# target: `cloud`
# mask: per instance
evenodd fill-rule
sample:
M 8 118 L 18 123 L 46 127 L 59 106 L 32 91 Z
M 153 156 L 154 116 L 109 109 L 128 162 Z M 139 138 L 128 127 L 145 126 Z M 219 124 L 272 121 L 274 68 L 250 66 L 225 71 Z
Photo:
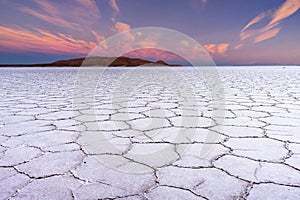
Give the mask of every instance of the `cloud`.
M 254 43 L 258 43 L 260 42 L 276 36 L 279 33 L 280 29 L 281 28 L 276 28 L 272 29 L 262 33 L 262 34 L 255 38 Z
M 59 14 L 59 12 L 57 8 L 55 7 L 57 6 L 55 6 L 48 1 L 42 0 L 34 0 L 35 3 L 39 5 L 42 9 L 50 14 L 55 15 Z
M 58 17 L 54 17 L 49 15 L 38 12 L 28 7 L 20 7 L 20 10 L 35 17 L 39 19 L 55 25 L 56 25 L 68 28 L 78 28 L 79 25 L 75 23 L 71 23 L 63 19 Z
M 230 45 L 227 43 L 223 43 L 221 44 L 208 44 L 204 45 L 204 47 L 208 53 L 213 54 L 225 55 L 225 54 L 227 51 Z
M 212 54 L 216 53 L 216 46 L 218 45 L 214 44 L 207 44 L 205 45 L 204 46 L 204 47 L 208 53 Z
M 109 0 L 109 3 L 113 9 L 115 13 L 115 14 L 119 14 L 120 12 L 120 10 L 116 2 L 116 0 Z
M 201 0 L 202 5 L 204 5 L 205 6 L 207 2 L 207 0 Z
M 123 37 L 127 39 L 126 42 L 134 42 L 136 38 L 135 35 L 132 34 L 129 30 L 131 29 L 131 26 L 129 24 L 122 22 L 116 22 L 115 24 L 114 31 L 118 33 L 119 33 L 126 32 L 122 35 L 127 37 Z M 127 49 L 127 46 L 129 45 L 123 45 L 122 49 Z M 125 31 L 129 31 L 128 32 L 127 32 Z
M 81 55 L 88 54 L 95 46 L 106 39 L 95 26 L 100 20 L 101 16 L 95 0 L 79 0 L 67 1 L 56 1 L 36 0 L 32 0 L 33 3 L 30 7 L 25 4 L 20 3 L 13 3 L 14 7 L 18 10 L 26 14 L 33 16 L 35 21 L 42 20 L 43 24 L 38 26 L 33 24 L 27 25 L 24 22 L 18 26 L 16 25 L 8 25 L 6 26 L 0 25 L 0 49 L 6 49 L 10 51 L 47 53 L 54 54 L 64 54 Z M 51 29 L 47 28 L 51 24 Z
M 220 54 L 225 54 L 227 52 L 229 45 L 230 44 L 219 44 L 217 48 L 217 52 Z
M 39 19 L 54 25 L 66 28 L 79 29 L 85 29 L 95 22 L 99 21 L 100 13 L 95 1 L 89 0 L 76 0 L 71 3 L 68 3 L 64 1 L 59 2 L 40 0 L 34 0 L 35 4 L 41 8 L 39 9 L 33 9 L 32 7 L 28 7 L 18 3 L 17 8 L 25 13 L 33 16 Z M 64 11 L 68 10 L 68 12 Z
M 244 31 L 240 33 L 240 40 L 244 40 L 249 38 L 256 34 L 257 34 L 257 30 L 251 30 L 249 31 Z
M 237 50 L 243 47 L 245 45 L 241 44 L 239 44 L 235 46 L 234 49 Z
M 255 37 L 254 42 L 254 43 L 258 43 L 276 36 L 280 31 L 282 29 L 278 27 L 282 21 L 283 20 L 289 17 L 300 9 L 300 0 L 286 0 L 279 8 L 274 11 L 270 10 L 267 11 L 260 14 L 249 22 L 242 30 L 240 35 L 240 39 L 243 40 L 250 38 L 254 36 Z M 249 31 L 249 28 L 265 19 L 267 17 L 271 18 L 270 19 L 269 23 L 265 26 L 259 29 L 250 29 Z
M 9 51 L 16 52 L 14 51 L 27 52 L 37 52 L 41 53 L 62 54 L 67 54 L 78 55 L 87 54 L 97 45 L 93 42 L 75 38 L 70 35 L 59 33 L 54 34 L 42 29 L 34 28 L 31 30 L 25 29 L 17 26 L 11 27 L 4 26 L 0 26 L 0 49 L 5 49 L 5 51 Z
M 104 36 L 99 34 L 97 31 L 93 30 L 91 32 L 95 37 L 97 42 L 99 43 L 105 40 L 105 37 Z
M 298 11 L 300 7 L 300 0 L 286 0 L 278 10 L 276 10 L 274 14 L 272 19 L 268 25 L 269 26 L 270 26 L 279 22 L 290 16 Z
M 86 14 L 92 18 L 99 19 L 100 17 L 100 12 L 97 5 L 95 0 L 74 0 L 81 6 L 81 10 L 89 11 L 86 13 L 81 13 L 81 15 L 85 15 Z
M 115 25 L 116 30 L 118 33 L 130 30 L 131 28 L 131 26 L 130 25 L 123 22 L 116 22 Z
M 262 20 L 268 15 L 266 14 L 268 13 L 264 12 L 260 14 L 249 22 L 242 30 L 242 32 L 243 32 L 250 27 L 255 24 L 256 24 Z

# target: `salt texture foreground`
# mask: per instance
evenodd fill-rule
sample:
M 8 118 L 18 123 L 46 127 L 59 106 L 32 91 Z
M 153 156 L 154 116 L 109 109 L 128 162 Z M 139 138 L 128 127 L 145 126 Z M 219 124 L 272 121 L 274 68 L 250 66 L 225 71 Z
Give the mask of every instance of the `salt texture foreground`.
M 205 79 L 190 68 L 180 69 L 178 73 L 184 76 L 189 84 L 183 85 L 167 72 L 163 73 L 159 68 L 138 69 L 136 78 L 125 78 L 130 69 L 114 68 L 105 71 L 102 78 L 98 83 L 92 82 L 93 69 L 84 76 L 85 86 L 73 84 L 78 78 L 78 68 L 0 68 L 0 199 L 169 199 L 299 199 L 300 195 L 300 67 L 247 67 L 241 68 L 225 67 L 218 70 L 224 91 L 220 90 L 224 98 L 214 101 Z M 156 75 L 169 84 L 173 90 L 155 82 Z M 150 83 L 139 86 L 139 80 Z M 220 106 L 220 111 L 212 104 L 216 103 Z M 127 86 L 137 85 L 132 91 Z M 98 84 L 96 90 L 89 86 Z M 192 86 L 193 92 L 187 90 Z

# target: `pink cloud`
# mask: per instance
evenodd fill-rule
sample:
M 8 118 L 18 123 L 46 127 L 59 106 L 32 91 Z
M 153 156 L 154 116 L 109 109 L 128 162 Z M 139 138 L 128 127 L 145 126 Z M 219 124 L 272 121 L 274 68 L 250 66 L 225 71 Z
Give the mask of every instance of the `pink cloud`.
M 255 38 L 254 43 L 258 43 L 260 42 L 276 36 L 279 33 L 280 29 L 281 28 L 276 28 L 272 29 L 262 33 L 262 34 Z
M 239 44 L 235 46 L 234 49 L 236 50 L 240 49 L 245 45 L 241 44 Z
M 56 7 L 52 2 L 52 5 L 49 1 L 41 0 L 34 0 L 35 3 L 39 5 L 42 9 L 48 13 L 53 15 L 57 15 L 59 14 L 59 10 L 57 9 L 57 5 Z
M 96 46 L 95 42 L 88 41 L 80 39 L 77 39 L 69 35 L 61 33 L 54 34 L 49 32 L 45 30 L 35 28 L 34 30 L 29 30 L 19 27 L 12 27 L 0 26 L 0 45 L 1 49 L 9 50 L 13 51 L 32 52 L 53 53 L 51 54 L 59 53 L 80 55 L 83 54 L 87 54 Z
M 224 44 L 226 43 L 222 44 L 219 44 L 217 50 L 218 53 L 221 54 L 225 54 L 227 52 L 229 45 L 230 44 Z
M 122 32 L 127 31 L 131 29 L 131 26 L 130 25 L 123 22 L 116 22 L 115 25 L 115 27 L 118 33 L 119 31 L 119 33 Z
M 295 13 L 299 10 L 300 6 L 300 0 L 286 0 L 278 10 L 276 10 L 274 14 L 272 19 L 268 25 L 269 26 L 277 23 L 281 21 Z
M 230 45 L 227 43 L 223 43 L 221 44 L 208 44 L 204 45 L 204 47 L 208 53 L 213 54 L 215 54 L 224 55 L 227 51 Z
M 274 37 L 280 32 L 281 28 L 278 28 L 278 27 L 282 20 L 283 20 L 297 12 L 300 8 L 300 0 L 286 0 L 276 11 L 269 10 L 260 14 L 249 22 L 242 30 L 240 35 L 242 40 L 255 36 L 254 43 L 262 42 L 263 41 Z M 252 26 L 260 22 L 265 18 L 270 16 L 270 18 L 271 18 L 269 23 L 265 26 L 263 28 L 257 29 L 247 30 Z
M 204 47 L 208 53 L 212 54 L 216 53 L 216 46 L 218 45 L 214 44 L 207 44 L 205 45 L 204 46 Z
M 257 34 L 257 31 L 253 30 L 248 30 L 250 31 L 244 31 L 240 33 L 240 39 L 243 40 L 250 38 L 254 35 Z
M 268 15 L 266 14 L 268 13 L 264 12 L 260 14 L 249 22 L 242 30 L 242 32 L 243 32 L 250 27 L 255 24 L 256 24 L 262 20 Z

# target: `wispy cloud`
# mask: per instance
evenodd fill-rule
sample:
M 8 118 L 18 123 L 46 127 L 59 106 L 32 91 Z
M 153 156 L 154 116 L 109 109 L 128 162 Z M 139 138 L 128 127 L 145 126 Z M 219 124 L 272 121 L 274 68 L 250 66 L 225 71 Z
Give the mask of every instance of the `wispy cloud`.
M 114 31 L 118 33 L 130 30 L 131 28 L 132 27 L 128 24 L 123 22 L 118 21 L 116 18 L 117 15 L 120 14 L 120 9 L 117 3 L 117 0 L 109 0 L 109 3 L 114 12 L 113 13 L 113 17 L 111 19 L 114 24 L 115 24 Z M 130 36 L 130 33 L 128 33 L 128 36 L 131 37 L 133 36 Z
M 236 50 L 240 49 L 245 45 L 241 44 L 237 44 L 239 45 L 234 46 L 235 51 Z
M 34 0 L 35 4 L 41 8 L 39 9 L 34 9 L 31 7 L 25 6 L 21 4 L 17 6 L 21 11 L 25 13 L 33 16 L 39 19 L 52 24 L 58 26 L 66 28 L 81 29 L 87 28 L 91 24 L 96 21 L 100 19 L 100 13 L 95 1 L 89 0 L 75 0 L 72 4 L 68 4 L 63 1 L 59 2 L 40 0 Z M 65 10 L 69 10 L 66 14 Z
M 279 8 L 274 11 L 273 10 L 269 10 L 260 14 L 249 22 L 242 30 L 240 36 L 241 40 L 244 40 L 254 36 L 255 37 L 254 42 L 255 43 L 261 42 L 270 38 L 274 37 L 280 32 L 281 28 L 278 27 L 282 21 L 283 20 L 289 17 L 295 13 L 300 9 L 300 0 L 286 0 Z M 267 17 L 271 19 L 268 20 L 270 20 L 268 24 L 262 28 L 258 29 L 250 29 L 253 25 L 258 23 L 260 22 Z
M 260 14 L 256 17 L 251 20 L 242 30 L 242 32 L 243 32 L 250 27 L 255 24 L 256 24 L 262 20 L 267 16 L 267 12 L 264 12 Z
M 35 0 L 33 1 L 37 4 L 46 12 L 53 15 L 57 15 L 59 14 L 59 10 L 57 8 L 54 4 L 49 2 L 50 1 L 40 0 Z
M 117 4 L 116 0 L 109 0 L 109 3 L 113 9 L 116 14 L 119 14 L 120 12 L 119 6 Z
M 268 25 L 268 26 L 272 26 L 272 25 L 280 22 L 284 19 L 290 16 L 296 12 L 297 12 L 300 7 L 300 0 L 286 0 L 286 2 L 277 10 L 275 12 L 272 19 Z
M 95 37 L 96 41 L 99 43 L 105 40 L 105 37 L 97 32 L 98 31 L 92 30 L 91 32 Z
M 89 12 L 85 14 L 87 14 L 91 17 L 89 18 L 94 18 L 99 19 L 100 17 L 100 12 L 97 5 L 95 0 L 75 0 L 81 7 L 84 10 L 90 11 Z M 84 14 L 86 13 L 82 13 L 80 14 Z
M 249 38 L 256 34 L 257 34 L 257 30 L 249 30 L 247 31 L 242 31 L 240 34 L 240 40 L 244 40 Z
M 4 49 L 7 51 L 9 50 L 14 52 L 18 51 L 27 52 L 52 53 L 53 54 L 74 54 L 72 55 L 88 54 L 97 44 L 94 42 L 84 40 L 75 38 L 73 36 L 60 33 L 53 34 L 48 31 L 36 28 L 34 28 L 31 30 L 26 29 L 16 26 L 12 27 L 4 26 L 0 26 L 0 49 Z
M 255 38 L 254 43 L 258 43 L 260 42 L 276 36 L 279 33 L 280 29 L 281 28 L 276 28 L 269 30 L 262 33 L 262 34 Z
M 61 26 L 67 28 L 79 28 L 79 25 L 75 23 L 72 23 L 67 21 L 62 18 L 53 16 L 36 11 L 28 7 L 23 6 L 21 7 L 20 5 L 20 10 L 37 18 L 46 22 L 56 25 Z
M 91 0 L 74 0 L 71 4 L 65 1 L 57 1 L 33 0 L 34 6 L 29 7 L 21 3 L 16 3 L 16 8 L 24 13 L 32 16 L 39 20 L 45 21 L 45 28 L 50 24 L 57 27 L 51 31 L 47 31 L 42 28 L 38 28 L 33 25 L 28 26 L 24 25 L 16 26 L 0 26 L 0 46 L 14 51 L 33 52 L 55 53 L 80 54 L 87 54 L 97 45 L 95 44 L 102 41 L 106 38 L 94 27 L 100 18 L 100 13 L 95 1 Z M 77 38 L 66 33 L 71 33 L 76 31 Z M 82 36 L 86 39 L 77 39 Z

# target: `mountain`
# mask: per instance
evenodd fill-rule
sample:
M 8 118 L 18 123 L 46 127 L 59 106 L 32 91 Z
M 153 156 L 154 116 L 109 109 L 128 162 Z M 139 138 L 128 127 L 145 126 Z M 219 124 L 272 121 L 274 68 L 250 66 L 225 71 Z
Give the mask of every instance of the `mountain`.
M 89 57 L 87 58 L 80 58 L 65 60 L 59 60 L 51 63 L 33 64 L 18 64 L 0 65 L 0 66 L 4 67 L 15 66 L 30 67 L 34 66 L 51 67 L 64 67 L 73 66 L 77 67 L 82 66 L 107 66 L 111 67 L 118 66 L 182 66 L 180 65 L 169 64 L 161 60 L 159 61 L 154 62 L 138 58 L 120 57 Z

